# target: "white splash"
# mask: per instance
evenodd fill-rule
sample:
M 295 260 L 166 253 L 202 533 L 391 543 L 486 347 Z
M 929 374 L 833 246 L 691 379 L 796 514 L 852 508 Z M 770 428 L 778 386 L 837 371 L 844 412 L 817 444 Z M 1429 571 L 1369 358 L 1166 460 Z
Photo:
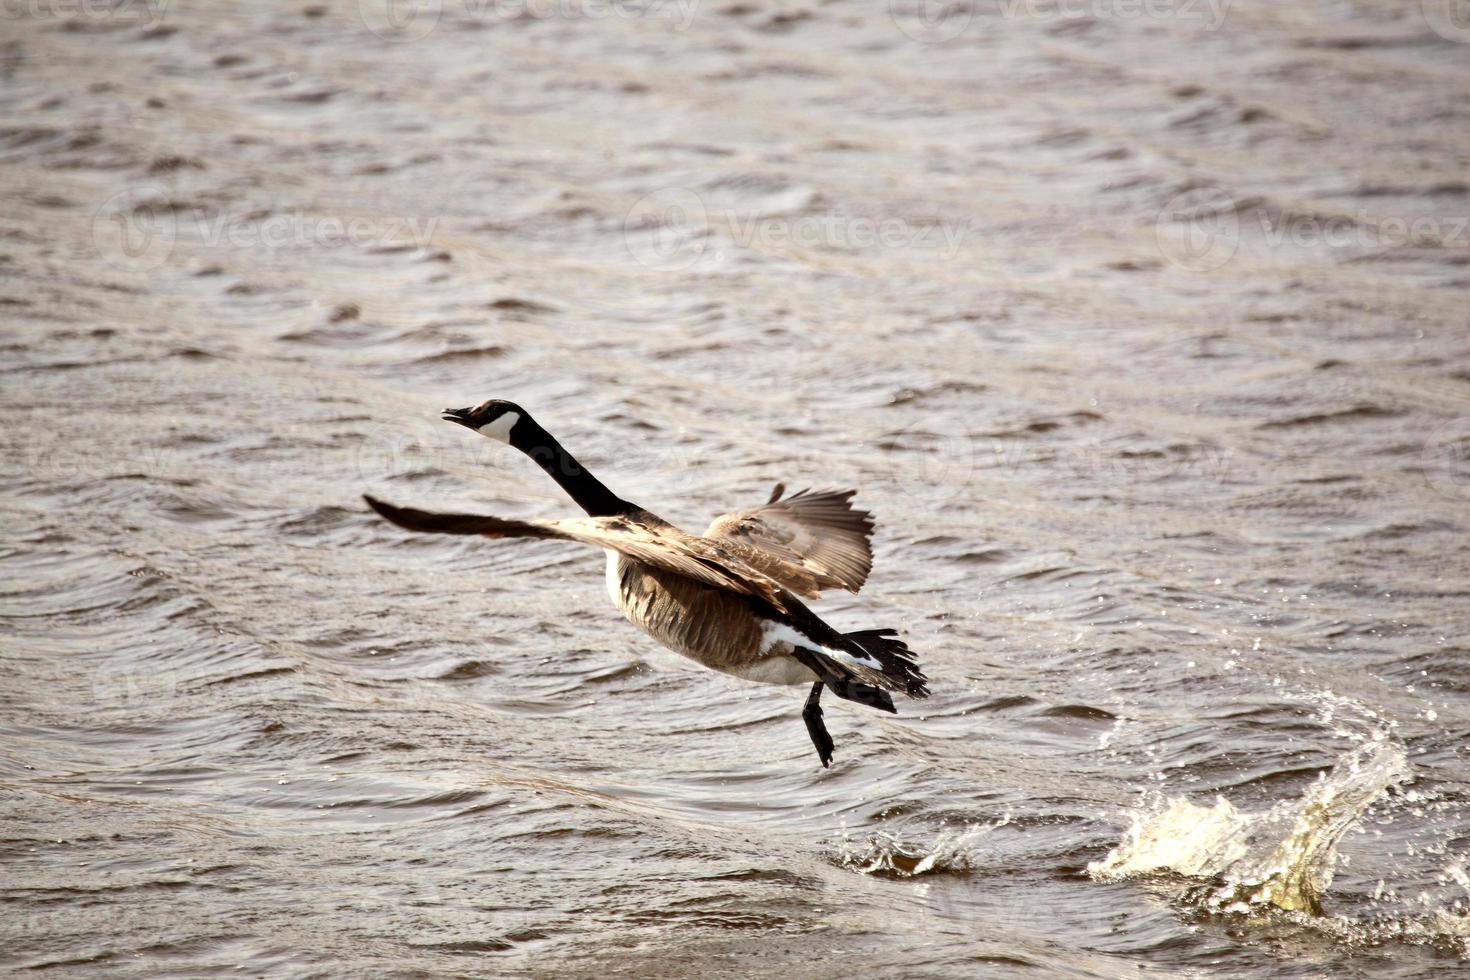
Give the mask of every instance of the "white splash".
M 1125 840 L 1102 860 L 1089 865 L 1089 873 L 1099 881 L 1165 873 L 1217 881 L 1201 902 L 1213 911 L 1244 912 L 1264 905 L 1316 914 L 1321 911 L 1321 897 L 1331 884 L 1337 845 L 1364 812 L 1389 787 L 1408 781 L 1412 776 L 1402 746 L 1385 738 L 1364 742 L 1341 758 L 1331 771 L 1320 775 L 1300 800 L 1286 802 L 1261 813 L 1242 812 L 1223 797 L 1207 808 L 1176 797 L 1135 818 Z

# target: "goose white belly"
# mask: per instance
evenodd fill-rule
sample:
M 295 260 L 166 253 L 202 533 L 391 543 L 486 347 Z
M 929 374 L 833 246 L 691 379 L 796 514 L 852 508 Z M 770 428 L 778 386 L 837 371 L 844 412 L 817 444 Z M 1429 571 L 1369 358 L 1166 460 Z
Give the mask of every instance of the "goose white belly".
M 622 611 L 621 577 L 619 569 L 620 553 L 612 549 L 604 549 L 606 556 L 605 580 L 608 593 L 614 607 Z
M 726 670 L 725 672 L 745 680 L 760 683 L 787 686 L 811 684 L 817 680 L 817 675 L 809 668 L 789 655 L 777 655 L 767 657 L 745 666 Z

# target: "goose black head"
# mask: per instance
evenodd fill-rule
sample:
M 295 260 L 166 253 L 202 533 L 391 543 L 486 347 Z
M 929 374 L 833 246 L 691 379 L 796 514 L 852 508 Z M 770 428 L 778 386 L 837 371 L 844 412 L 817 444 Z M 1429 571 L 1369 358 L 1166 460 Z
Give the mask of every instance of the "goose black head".
M 516 427 L 524 421 L 523 429 L 530 429 L 535 425 L 526 411 L 512 402 L 492 399 L 470 408 L 443 410 L 443 419 L 462 425 L 490 438 L 509 444 L 514 444 L 513 437 Z

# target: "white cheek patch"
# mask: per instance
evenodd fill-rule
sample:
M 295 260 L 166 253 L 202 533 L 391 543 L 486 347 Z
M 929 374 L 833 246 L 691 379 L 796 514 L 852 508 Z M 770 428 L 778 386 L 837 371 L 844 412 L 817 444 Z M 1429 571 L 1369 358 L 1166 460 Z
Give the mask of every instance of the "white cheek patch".
M 515 412 L 505 412 L 491 422 L 477 429 L 481 434 L 504 443 L 509 443 L 511 430 L 521 417 Z

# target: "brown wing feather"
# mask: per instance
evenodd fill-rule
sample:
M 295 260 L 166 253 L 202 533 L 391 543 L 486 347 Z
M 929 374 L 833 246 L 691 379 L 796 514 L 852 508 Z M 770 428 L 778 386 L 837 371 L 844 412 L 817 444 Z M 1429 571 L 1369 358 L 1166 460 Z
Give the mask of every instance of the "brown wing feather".
M 870 573 L 872 561 L 870 539 L 874 524 L 871 514 L 850 505 L 855 491 L 804 491 L 780 500 L 780 484 L 768 504 L 718 516 L 706 531 L 705 538 L 743 544 L 761 554 L 749 561 L 770 577 L 785 582 L 785 576 L 811 577 L 819 588 L 839 587 L 858 593 Z M 807 592 L 794 588 L 797 593 L 811 597 Z
M 758 597 L 784 610 L 780 591 L 788 585 L 743 562 L 741 549 L 698 538 L 651 516 L 645 521 L 621 516 L 522 521 L 480 515 L 440 513 L 398 507 L 365 495 L 365 500 L 377 513 L 398 526 L 420 532 L 503 537 L 554 538 L 572 540 L 619 552 L 636 560 L 721 589 Z M 815 594 L 816 588 L 808 576 L 805 594 Z
M 592 517 L 545 521 L 567 537 L 603 548 L 610 548 L 639 561 L 732 591 L 761 597 L 779 608 L 783 607 L 779 594 L 786 583 L 775 579 L 745 561 L 740 549 L 725 547 L 720 543 L 699 538 L 649 515 L 649 520 L 620 517 Z M 807 592 L 815 592 L 815 583 L 806 582 Z
M 401 508 L 364 494 L 364 499 L 374 511 L 393 524 L 408 530 L 430 533 L 477 535 L 495 537 L 561 538 L 566 536 L 539 522 L 529 522 L 477 515 L 431 512 L 408 508 Z

